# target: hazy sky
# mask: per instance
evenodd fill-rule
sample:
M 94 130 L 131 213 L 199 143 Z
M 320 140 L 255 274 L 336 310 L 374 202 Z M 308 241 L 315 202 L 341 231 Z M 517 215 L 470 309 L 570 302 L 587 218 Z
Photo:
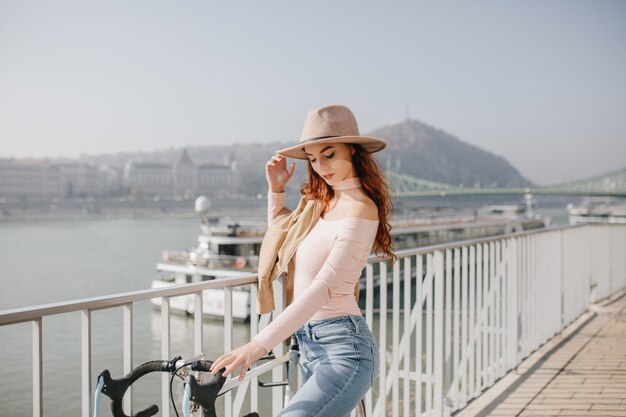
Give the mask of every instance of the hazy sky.
M 327 104 L 344 103 L 354 110 L 363 132 L 404 119 L 408 102 L 409 116 L 436 127 L 509 160 L 527 178 L 543 184 L 585 177 L 626 166 L 626 1 L 473 1 L 469 2 L 271 1 L 50 1 L 0 0 L 0 157 L 51 157 L 155 149 L 193 145 L 298 140 L 307 110 Z

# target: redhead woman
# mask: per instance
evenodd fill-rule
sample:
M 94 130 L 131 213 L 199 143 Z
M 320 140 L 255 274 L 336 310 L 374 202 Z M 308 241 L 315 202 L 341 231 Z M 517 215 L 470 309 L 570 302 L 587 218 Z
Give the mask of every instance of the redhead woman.
M 225 367 L 224 377 L 241 368 L 239 375 L 242 380 L 250 366 L 295 332 L 300 348 L 301 387 L 279 415 L 287 417 L 348 416 L 372 385 L 378 372 L 379 352 L 375 340 L 362 315 L 357 303 L 358 281 L 372 248 L 379 254 L 392 257 L 389 217 L 392 209 L 390 195 L 372 154 L 387 146 L 382 139 L 360 136 L 354 114 L 345 106 L 331 105 L 308 112 L 299 144 L 278 151 L 266 165 L 266 175 L 269 187 L 268 200 L 268 229 L 261 250 L 259 269 L 259 313 L 266 313 L 273 309 L 271 281 L 288 269 L 286 288 L 293 289 L 288 296 L 289 306 L 248 343 L 218 358 L 211 367 L 213 375 Z M 284 207 L 285 186 L 294 173 L 295 163 L 287 164 L 287 157 L 308 160 L 308 181 L 300 188 L 303 196 L 297 209 L 292 212 Z M 264 259 L 272 260 L 267 268 L 261 264 Z

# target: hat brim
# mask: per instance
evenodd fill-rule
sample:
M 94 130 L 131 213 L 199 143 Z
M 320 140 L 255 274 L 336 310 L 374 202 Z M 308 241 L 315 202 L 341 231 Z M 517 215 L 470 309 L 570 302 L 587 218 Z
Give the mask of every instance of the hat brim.
M 307 146 L 329 143 L 352 143 L 361 145 L 369 154 L 383 150 L 387 145 L 384 140 L 372 137 L 360 136 L 339 136 L 337 137 L 333 137 L 314 140 L 278 150 L 277 153 L 288 157 L 307 160 L 308 158 L 303 148 Z

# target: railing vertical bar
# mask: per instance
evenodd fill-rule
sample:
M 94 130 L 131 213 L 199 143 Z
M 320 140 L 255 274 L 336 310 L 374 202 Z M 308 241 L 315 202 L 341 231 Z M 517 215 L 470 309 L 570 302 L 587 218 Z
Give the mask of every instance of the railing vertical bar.
M 445 281 L 444 287 L 445 301 L 444 312 L 445 310 L 444 325 L 443 327 L 445 332 L 444 334 L 445 348 L 444 359 L 448 364 L 452 355 L 452 258 L 452 251 L 446 248 L 445 255 L 445 267 L 444 271 Z M 451 380 L 452 366 L 446 366 L 445 371 L 447 380 Z
M 475 325 L 475 310 L 476 268 L 476 248 L 473 244 L 469 249 L 469 329 L 470 351 L 468 369 L 469 367 L 468 376 L 468 382 L 469 398 L 475 398 L 475 364 L 476 352 Z
M 515 339 L 517 340 L 517 352 L 520 357 L 524 357 L 523 333 L 525 330 L 525 307 L 524 302 L 526 286 L 524 278 L 524 260 L 523 256 L 524 252 L 524 239 L 522 235 L 516 239 L 516 247 L 515 252 L 513 255 L 517 260 L 515 263 L 515 267 L 517 294 L 516 299 L 517 309 L 514 313 L 519 321 L 518 328 L 518 334 Z
M 224 320 L 224 352 L 230 352 L 233 348 L 233 291 L 231 287 L 224 287 L 224 313 L 225 311 Z M 229 391 L 224 395 L 225 399 L 225 408 L 224 412 L 226 417 L 232 417 L 233 415 L 232 391 Z
M 500 375 L 502 376 L 506 373 L 508 360 L 507 358 L 508 352 L 507 348 L 508 336 L 507 338 L 508 329 L 507 325 L 508 321 L 508 310 L 510 302 L 508 296 L 509 278 L 507 272 L 507 268 L 509 261 L 508 257 L 509 241 L 505 239 L 500 242 L 500 247 L 502 248 L 502 252 L 500 255 L 500 280 L 501 284 L 500 291 L 500 333 Z
M 279 278 L 274 281 L 274 290 L 275 308 L 272 314 L 273 318 L 278 316 L 286 308 L 286 299 L 285 274 L 282 274 Z M 272 411 L 273 415 L 277 415 L 282 409 L 284 405 L 284 388 L 279 386 L 272 388 Z M 285 377 L 285 372 L 283 367 L 274 367 L 272 370 L 272 381 L 282 381 Z M 283 343 L 280 343 L 272 349 L 276 357 L 282 356 L 285 352 L 285 347 Z
M 538 298 L 539 294 L 536 293 L 536 282 L 538 269 L 536 260 L 537 256 L 537 252 L 535 249 L 536 240 L 534 235 L 529 238 L 530 263 L 531 261 L 530 269 L 531 273 L 529 277 L 529 281 L 531 286 L 531 295 L 530 299 L 532 304 L 530 326 L 531 339 L 530 352 L 534 351 L 537 345 L 537 311 L 540 306 Z
M 33 417 L 43 417 L 43 351 L 42 328 L 43 322 L 41 316 L 35 320 L 32 321 L 32 390 Z
M 403 368 L 403 378 L 404 382 L 403 387 L 403 416 L 409 416 L 410 410 L 410 373 L 411 363 L 410 359 L 411 345 L 411 326 L 410 328 L 412 306 L 411 303 L 411 278 L 411 257 L 409 256 L 404 259 L 404 300 L 403 305 L 404 309 L 403 328 L 405 344 L 405 351 Z
M 256 306 L 258 298 L 258 284 L 255 283 L 250 285 L 250 339 L 259 333 L 259 316 L 256 311 Z M 251 410 L 258 410 L 258 377 L 254 376 L 251 380 L 250 389 L 250 404 Z
M 378 402 L 380 408 L 381 406 L 384 414 L 386 411 L 386 405 L 387 391 L 386 387 L 387 383 L 387 371 L 386 367 L 387 349 L 387 286 L 388 282 L 387 277 L 387 262 L 379 262 L 380 272 L 380 282 L 379 286 L 380 302 L 379 327 L 380 370 L 379 375 L 379 397 Z
M 373 331 L 373 324 L 374 296 L 375 291 L 374 286 L 374 279 L 373 266 L 370 262 L 366 266 L 366 300 L 365 298 L 366 306 L 366 310 L 365 314 L 366 322 L 371 330 Z
M 541 243 L 537 235 L 533 235 L 534 240 L 536 261 L 535 281 L 536 295 L 537 295 L 539 311 L 535 314 L 535 325 L 537 337 L 534 349 L 535 351 L 540 346 L 543 335 L 543 330 L 539 318 L 545 315 L 543 298 L 545 293 L 550 290 L 547 288 L 541 288 L 542 278 L 541 264 L 542 260 L 541 256 L 542 252 Z
M 526 266 L 525 277 L 527 284 L 527 291 L 524 308 L 526 309 L 526 316 L 526 347 L 527 351 L 526 356 L 532 352 L 533 340 L 534 334 L 533 336 L 534 318 L 533 313 L 536 307 L 535 302 L 536 301 L 534 291 L 534 284 L 533 254 L 531 250 L 531 245 L 532 243 L 530 235 L 526 240 L 525 248 L 526 256 Z
M 432 252 L 426 255 L 426 273 L 425 284 L 427 292 L 426 295 L 426 378 L 426 416 L 431 417 L 433 409 L 433 356 L 433 293 L 434 289 L 433 258 Z
M 488 385 L 489 359 L 489 324 L 488 320 L 489 316 L 489 310 L 491 307 L 489 295 L 489 246 L 486 242 L 483 246 L 483 308 L 481 320 L 483 332 L 482 333 L 483 338 L 482 343 L 483 350 L 482 361 L 483 365 L 482 380 L 482 385 L 485 389 Z
M 490 295 L 489 300 L 490 304 L 489 333 L 489 373 L 488 384 L 491 385 L 495 382 L 495 365 L 496 361 L 495 352 L 495 315 L 496 293 L 495 259 L 495 246 L 493 242 L 489 242 L 489 257 L 490 261 L 489 264 L 490 268 L 489 279 L 489 291 Z
M 203 350 L 203 291 L 194 294 L 193 298 L 194 302 L 194 354 L 199 354 L 204 353 Z
M 203 344 L 203 291 L 193 293 L 193 306 L 194 334 L 193 338 L 194 348 L 194 354 L 198 355 L 204 353 Z M 196 378 L 198 378 L 200 373 L 196 371 Z M 203 410 L 199 410 L 200 416 Z
M 81 311 L 81 354 L 82 396 L 82 413 L 83 417 L 89 417 L 91 409 L 90 405 L 91 395 L 91 377 L 92 373 L 91 360 L 92 349 L 91 338 L 91 311 L 86 309 Z
M 133 368 L 133 360 L 132 356 L 133 352 L 133 304 L 130 303 L 123 306 L 123 372 L 126 376 Z M 128 415 L 132 415 L 132 387 L 130 385 L 123 400 L 123 410 Z
M 476 298 L 477 296 L 476 305 L 476 322 L 475 331 L 477 332 L 476 343 L 476 369 L 475 396 L 478 396 L 482 390 L 482 381 L 481 377 L 483 368 L 482 361 L 482 353 L 483 349 L 482 344 L 482 335 L 483 329 L 482 316 L 482 312 L 484 304 L 483 299 L 483 260 L 482 245 L 478 244 L 476 247 Z
M 538 246 L 539 242 L 538 241 L 537 235 L 533 235 L 534 268 L 534 286 L 537 303 L 537 308 L 534 314 L 535 341 L 533 345 L 533 351 L 539 347 L 541 338 L 541 333 L 540 318 L 543 314 L 543 302 L 542 297 L 544 292 L 540 286 L 541 281 L 540 258 L 541 251 Z
M 423 343 L 422 339 L 423 323 L 423 294 L 422 290 L 423 286 L 423 259 L 422 255 L 416 255 L 416 307 L 418 310 L 415 332 L 415 360 L 416 364 L 415 399 L 415 407 L 418 417 L 422 417 L 422 398 L 423 386 L 422 381 L 423 369 L 422 365 L 423 361 Z
M 393 263 L 393 278 L 392 309 L 392 381 L 392 416 L 397 417 L 399 413 L 399 351 L 400 337 L 399 333 L 400 319 L 400 262 L 397 261 Z
M 457 358 L 456 355 L 458 351 L 454 350 L 454 354 L 452 353 L 453 339 L 452 326 L 453 306 L 452 295 L 453 287 L 452 278 L 453 270 L 452 265 L 453 251 L 448 249 L 445 252 L 445 324 L 445 350 L 444 361 L 449 365 L 445 367 L 446 379 L 451 383 L 448 392 L 454 403 L 456 395 L 455 393 L 456 369 Z M 455 342 L 456 344 L 456 337 L 454 337 Z
M 459 399 L 459 368 L 460 360 L 459 345 L 460 341 L 459 337 L 460 331 L 460 252 L 458 248 L 454 250 L 454 282 L 452 286 L 454 290 L 454 310 L 453 314 L 454 320 L 454 330 L 453 337 L 454 343 L 452 369 L 453 367 L 452 393 L 453 397 L 452 402 L 454 408 L 458 407 Z
M 374 299 L 374 282 L 373 265 L 370 263 L 366 263 L 366 300 L 365 298 L 366 308 L 365 314 L 366 322 L 372 333 L 374 332 L 373 321 Z M 371 389 L 367 393 L 365 399 L 365 404 L 367 415 L 371 417 L 373 408 L 373 393 Z M 381 346 L 381 342 L 379 342 L 379 346 Z M 382 348 L 379 349 L 382 353 Z
M 170 358 L 170 343 L 171 339 L 170 328 L 170 297 L 161 297 L 161 356 L 164 360 Z M 161 377 L 162 381 L 162 403 L 161 412 L 164 417 L 169 417 L 169 374 L 163 372 Z
M 559 254 L 558 265 L 558 272 L 559 286 L 561 289 L 561 295 L 562 293 L 560 310 L 561 316 L 561 328 L 564 328 L 566 324 L 569 324 L 569 320 L 567 318 L 568 314 L 566 308 L 565 300 L 570 300 L 572 299 L 568 296 L 573 294 L 568 293 L 569 288 L 565 285 L 564 280 L 564 275 L 563 271 L 564 267 L 564 250 L 563 231 L 558 231 Z M 576 289 L 580 288 L 578 280 L 574 279 L 573 281 L 575 282 L 574 287 Z M 579 292 L 575 289 L 574 293 L 576 294 Z
M 461 356 L 464 360 L 460 365 L 462 378 L 461 381 L 461 406 L 465 405 L 467 401 L 467 390 L 468 366 L 467 347 L 468 341 L 467 337 L 468 323 L 468 246 L 463 246 L 461 250 L 461 303 L 461 331 Z
M 444 280 L 444 260 L 442 251 L 435 251 L 434 255 L 435 267 L 435 347 L 434 358 L 435 362 L 434 367 L 434 394 L 435 416 L 439 417 L 443 416 L 443 339 L 444 335 L 443 328 L 443 322 Z
M 510 294 L 509 299 L 510 304 L 508 325 L 510 337 L 509 341 L 510 359 L 508 369 L 514 368 L 518 362 L 518 354 L 519 350 L 518 335 L 519 330 L 518 323 L 519 310 L 518 301 L 519 282 L 518 255 L 518 238 L 512 238 L 509 253 L 510 264 L 509 285 L 508 289 Z
M 520 295 L 518 299 L 518 303 L 521 319 L 521 329 L 519 337 L 520 353 L 520 357 L 525 358 L 527 354 L 528 340 L 528 307 L 527 303 L 528 295 L 528 276 L 527 272 L 528 268 L 528 252 L 526 249 L 527 240 L 525 236 L 520 237 L 519 254 L 520 261 L 518 267 L 520 272 L 519 277 Z
M 546 240 L 546 244 L 550 250 L 550 256 L 543 256 L 548 269 L 547 271 L 550 277 L 551 285 L 551 301 L 549 304 L 552 315 L 552 325 L 548 334 L 548 339 L 555 335 L 558 329 L 558 323 L 560 323 L 560 313 L 556 307 L 560 305 L 560 292 L 558 291 L 557 280 L 555 279 L 556 273 L 555 267 L 557 256 L 558 243 L 554 241 L 554 236 L 546 235 L 548 236 L 544 236 L 544 240 Z
M 502 352 L 501 346 L 502 340 L 501 315 L 503 310 L 502 307 L 502 275 L 501 260 L 502 262 L 501 252 L 502 246 L 500 240 L 495 243 L 495 308 L 495 322 L 494 326 L 495 338 L 495 361 L 494 373 L 496 377 L 500 377 L 502 370 L 501 352 Z

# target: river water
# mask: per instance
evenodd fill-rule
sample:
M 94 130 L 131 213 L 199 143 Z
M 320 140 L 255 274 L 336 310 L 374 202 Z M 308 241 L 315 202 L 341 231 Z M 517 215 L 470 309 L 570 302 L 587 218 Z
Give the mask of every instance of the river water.
M 157 275 L 155 267 L 164 249 L 184 249 L 194 246 L 199 222 L 195 219 L 147 219 L 143 220 L 98 220 L 15 223 L 0 223 L 0 310 L 145 289 Z M 74 313 L 45 318 L 43 324 L 43 355 L 44 413 L 47 417 L 80 416 L 81 377 L 80 372 L 80 314 Z M 0 359 L 5 366 L 0 368 L 0 417 L 32 415 L 32 368 L 31 323 L 0 327 Z M 122 375 L 122 310 L 93 312 L 93 369 L 94 379 L 102 369 L 109 368 L 115 378 Z M 159 314 L 148 302 L 137 303 L 134 310 L 134 365 L 161 358 Z M 171 352 L 185 356 L 193 354 L 193 319 L 175 315 L 171 319 Z M 134 392 L 134 412 L 155 402 L 160 406 L 160 375 L 152 374 L 141 380 Z M 223 330 L 221 322 L 204 320 L 204 343 L 206 356 L 213 359 L 221 353 Z M 234 345 L 238 346 L 249 340 L 249 327 L 245 324 L 236 324 L 233 329 Z M 536 211 L 551 216 L 556 223 L 564 224 L 566 220 L 564 207 Z M 108 405 L 103 401 L 102 416 L 109 415 Z

